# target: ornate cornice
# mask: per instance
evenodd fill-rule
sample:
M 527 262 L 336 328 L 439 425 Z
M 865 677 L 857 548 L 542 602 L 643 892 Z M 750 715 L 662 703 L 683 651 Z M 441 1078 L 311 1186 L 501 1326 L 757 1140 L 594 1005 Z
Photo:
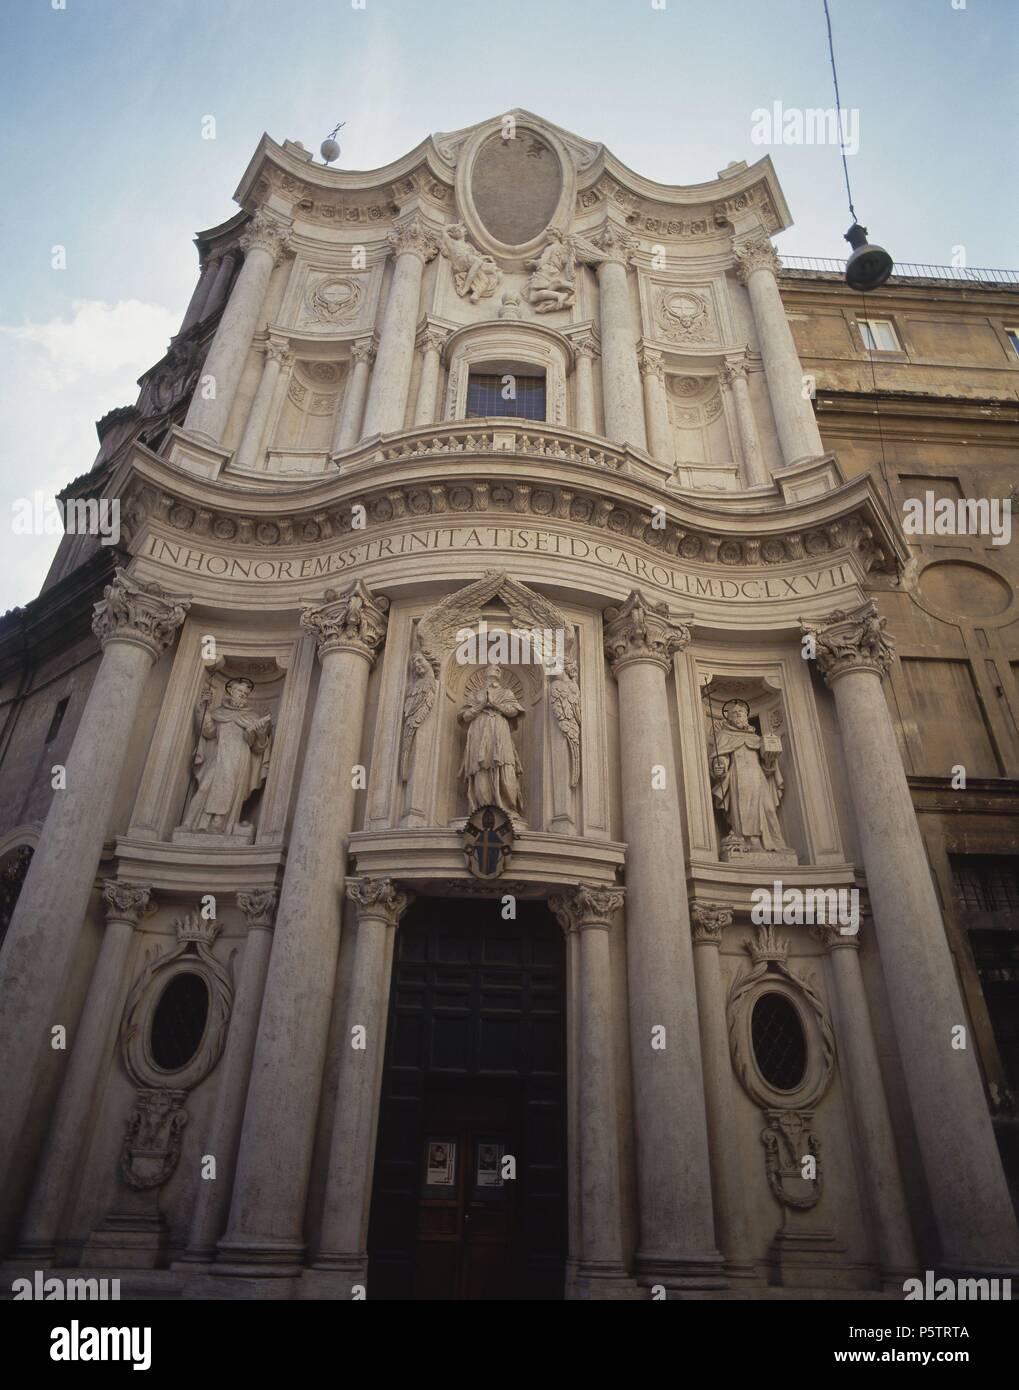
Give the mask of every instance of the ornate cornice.
M 548 904 L 566 934 L 591 928 L 610 930 L 612 915 L 624 904 L 624 889 L 582 883 L 564 892 L 549 895 Z
M 143 646 L 155 661 L 173 641 L 191 604 L 191 597 L 170 594 L 155 583 L 134 579 L 123 568 L 117 568 L 112 584 L 105 586 L 103 599 L 95 604 L 92 628 L 104 649 L 111 640 L 130 642 Z
M 278 894 L 275 888 L 268 889 L 255 889 L 244 892 L 239 891 L 236 896 L 237 903 L 243 914 L 249 929 L 272 929 L 276 910 Z
M 616 676 L 627 665 L 633 662 L 653 662 L 666 671 L 671 668 L 674 653 L 686 648 L 691 640 L 690 627 L 673 617 L 667 603 L 648 601 L 639 590 L 634 590 L 621 606 L 604 609 L 604 642 L 606 655 Z
M 737 278 L 741 284 L 746 284 L 753 273 L 759 270 L 768 270 L 776 274 L 782 265 L 773 245 L 766 235 L 761 233 L 734 244 L 733 249 Z
M 870 671 L 883 678 L 895 658 L 895 641 L 885 632 L 886 620 L 879 615 L 875 601 L 871 600 L 854 611 L 836 610 L 818 623 L 800 620 L 804 639 L 813 638 L 813 656 L 829 687 L 842 675 L 856 671 Z
M 734 918 L 734 910 L 721 905 L 695 901 L 690 903 L 692 937 L 695 944 L 708 944 L 720 947 L 723 929 L 732 925 Z
M 373 662 L 385 638 L 388 622 L 389 599 L 382 596 L 376 596 L 363 581 L 357 579 L 343 595 L 332 589 L 325 590 L 323 605 L 305 605 L 300 619 L 302 628 L 314 636 L 318 645 L 320 659 L 336 651 L 353 651 Z
M 105 905 L 107 922 L 120 921 L 127 923 L 133 927 L 137 927 L 142 919 L 155 911 L 151 887 L 114 880 L 105 880 L 102 885 L 102 894 Z
M 239 239 L 239 244 L 246 256 L 255 249 L 265 251 L 272 256 L 274 265 L 278 265 L 288 247 L 290 230 L 287 224 L 263 207 L 259 207 L 254 214 L 251 221 Z
M 395 928 L 406 909 L 413 900 L 414 895 L 401 889 L 390 878 L 375 878 L 366 877 L 346 881 L 346 896 L 356 906 L 358 918 L 370 917 L 384 920 L 387 926 Z

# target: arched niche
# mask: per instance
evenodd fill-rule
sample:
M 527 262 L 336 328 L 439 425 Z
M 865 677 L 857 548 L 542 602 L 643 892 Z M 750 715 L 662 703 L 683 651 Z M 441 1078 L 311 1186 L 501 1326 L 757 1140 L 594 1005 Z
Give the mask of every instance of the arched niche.
M 498 320 L 469 326 L 452 334 L 445 346 L 444 358 L 448 368 L 444 413 L 446 420 L 466 419 L 469 376 L 472 370 L 485 370 L 500 375 L 517 370 L 539 368 L 545 377 L 546 399 L 546 423 L 564 426 L 568 425 L 566 381 L 574 360 L 571 345 L 563 335 L 544 325 L 513 320 Z M 534 421 L 538 428 L 542 422 Z

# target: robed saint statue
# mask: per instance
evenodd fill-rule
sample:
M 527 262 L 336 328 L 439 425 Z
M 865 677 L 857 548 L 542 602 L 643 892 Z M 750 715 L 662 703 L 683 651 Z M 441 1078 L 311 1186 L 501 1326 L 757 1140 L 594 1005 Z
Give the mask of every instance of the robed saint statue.
M 777 762 L 781 746 L 776 736 L 763 737 L 749 724 L 750 706 L 744 700 L 734 699 L 723 704 L 721 721 L 715 723 L 710 750 L 713 799 L 728 824 L 730 836 L 741 842 L 740 848 L 749 851 L 787 851 L 777 812 L 783 793 L 783 778 Z
M 181 827 L 187 831 L 227 835 L 248 834 L 254 827 L 241 819 L 244 804 L 263 784 L 267 775 L 272 729 L 271 716 L 250 708 L 248 702 L 255 685 L 246 676 L 227 680 L 222 702 L 210 711 L 211 687 L 207 688 L 196 709 L 198 741 L 193 760 L 196 784 Z
M 468 731 L 460 772 L 465 780 L 469 812 L 488 806 L 497 807 L 512 815 L 523 816 L 519 779 L 521 763 L 511 734 L 524 711 L 512 690 L 502 684 L 500 667 L 491 664 L 485 670 L 483 682 L 468 694 L 458 713 L 458 721 Z

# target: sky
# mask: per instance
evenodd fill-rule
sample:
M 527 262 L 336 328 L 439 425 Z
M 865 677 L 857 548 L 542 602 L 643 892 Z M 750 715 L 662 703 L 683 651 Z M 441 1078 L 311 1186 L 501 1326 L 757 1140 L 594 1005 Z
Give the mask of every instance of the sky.
M 663 183 L 711 180 L 730 161 L 771 155 L 795 225 L 776 240 L 787 255 L 844 256 L 849 219 L 837 146 L 761 142 L 761 112 L 834 106 L 822 0 L 4 0 L 0 10 L 0 113 L 3 117 L 0 288 L 0 613 L 36 595 L 57 545 L 53 534 L 14 534 L 14 518 L 36 494 L 47 497 L 91 467 L 97 447 L 94 422 L 113 407 L 135 402 L 137 377 L 162 355 L 182 316 L 198 273 L 193 235 L 233 215 L 232 195 L 263 131 L 314 149 L 340 119 L 341 168 L 372 169 L 400 157 L 431 132 L 454 130 L 521 106 L 608 148 L 631 169 Z M 899 261 L 1015 268 L 1019 263 L 1019 0 L 829 0 L 843 107 L 849 112 L 850 176 L 859 217 Z

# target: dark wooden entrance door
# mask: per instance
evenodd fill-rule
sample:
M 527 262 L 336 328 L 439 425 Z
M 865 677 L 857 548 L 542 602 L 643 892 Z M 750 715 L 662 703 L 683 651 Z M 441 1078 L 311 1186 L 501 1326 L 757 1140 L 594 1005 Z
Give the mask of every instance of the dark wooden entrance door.
M 370 1224 L 368 1296 L 373 1299 L 553 1299 L 562 1298 L 567 1239 L 565 986 L 563 934 L 544 904 L 517 901 L 517 920 L 503 920 L 501 899 L 459 900 L 421 898 L 408 910 L 396 937 Z
M 441 1093 L 427 1097 L 415 1258 L 415 1297 L 435 1299 L 507 1299 L 513 1296 L 517 1232 L 515 1218 L 517 1184 L 515 1176 L 518 1128 L 512 1097 Z

